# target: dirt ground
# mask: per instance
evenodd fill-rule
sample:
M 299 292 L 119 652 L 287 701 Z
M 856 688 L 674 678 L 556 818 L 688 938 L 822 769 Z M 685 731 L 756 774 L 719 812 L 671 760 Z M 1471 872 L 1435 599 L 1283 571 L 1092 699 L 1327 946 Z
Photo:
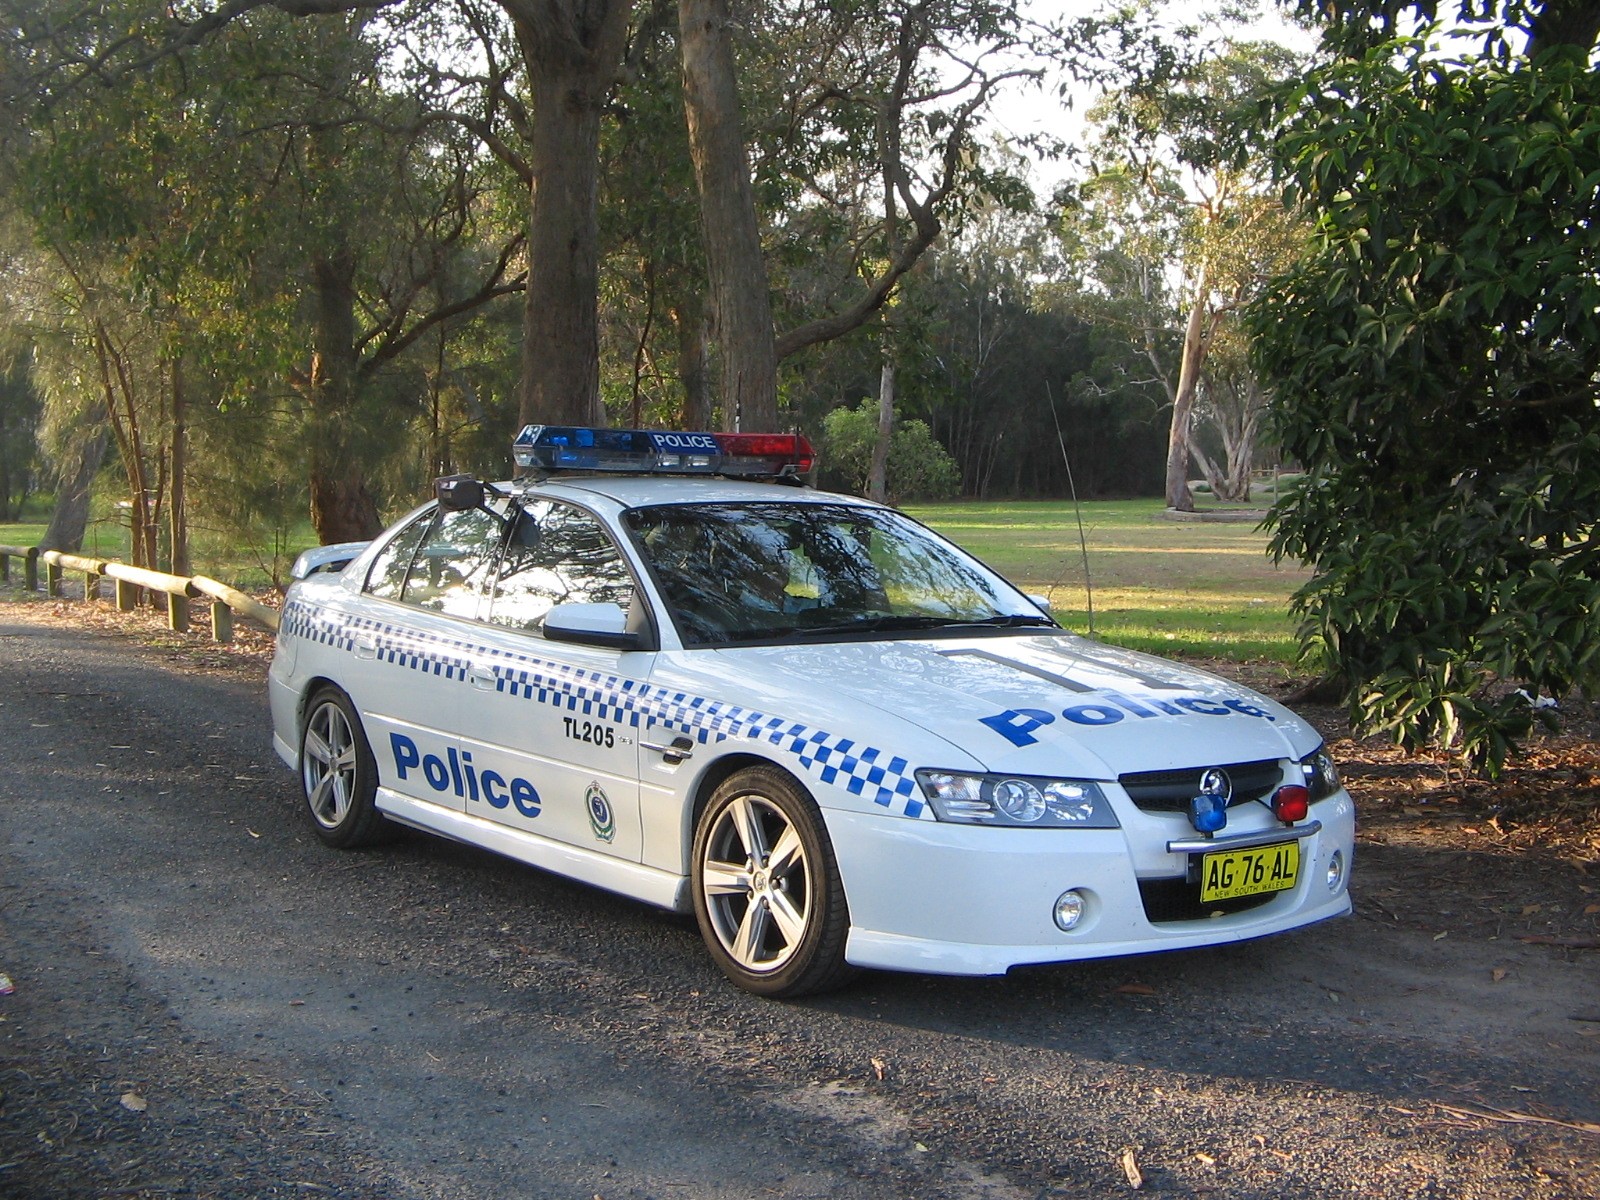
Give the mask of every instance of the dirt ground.
M 861 1195 L 941 1194 L 924 1177 L 929 1155 L 997 1172 L 1021 1186 L 950 1187 L 949 1195 L 1106 1195 L 1109 1189 L 1083 1180 L 1080 1158 L 1100 1162 L 1119 1191 L 1124 1147 L 1136 1147 L 1153 1191 L 1184 1195 L 1571 1198 L 1600 1197 L 1600 783 L 1600 706 L 1565 704 L 1563 732 L 1534 739 L 1495 784 L 1464 776 L 1440 756 L 1405 756 L 1382 742 L 1352 739 L 1339 709 L 1299 703 L 1292 706 L 1325 733 L 1359 807 L 1354 918 L 1244 947 L 1025 971 L 995 982 L 876 976 L 854 990 L 809 1006 L 771 1006 L 706 985 L 691 931 L 589 898 L 591 893 L 428 843 L 356 863 L 379 892 L 391 874 L 435 898 L 457 886 L 449 947 L 425 943 L 450 959 L 435 981 L 452 1005 L 457 976 L 483 991 L 531 953 L 501 926 L 499 912 L 556 910 L 570 890 L 581 918 L 569 948 L 557 928 L 516 935 L 543 956 L 517 988 L 569 986 L 545 961 L 590 962 L 591 947 L 617 942 L 618 961 L 639 959 L 644 937 L 669 941 L 671 953 L 651 955 L 649 998 L 629 970 L 599 964 L 571 974 L 572 997 L 552 991 L 551 1011 L 563 1013 L 594 992 L 604 993 L 600 1012 L 627 1029 L 609 1043 L 635 1045 L 646 1028 L 709 1076 L 734 1079 L 766 1113 L 770 1090 L 803 1086 L 803 1119 L 876 1137 L 911 1165 L 895 1181 L 861 1185 Z M 257 684 L 272 650 L 270 636 L 242 629 L 234 646 L 214 647 L 202 633 L 171 635 L 152 616 L 115 614 L 105 605 L 33 602 L 27 619 L 95 628 L 138 641 L 181 670 Z M 94 1081 L 107 1099 L 122 1095 L 126 1080 L 87 1042 L 26 1088 L 14 1082 L 0 1109 Z M 1064 1100 L 1092 1104 L 1098 1124 L 1059 1148 L 1063 1161 L 1050 1169 L 1040 1150 Z M 362 1195 L 359 1179 L 307 1174 L 295 1152 L 278 1163 L 284 1195 L 320 1189 Z M 1282 699 L 1299 685 L 1273 664 L 1201 664 Z M 217 1057 L 245 1093 L 279 1086 L 255 1066 Z M 285 1130 L 304 1119 L 299 1092 L 272 1095 Z M 374 937 L 385 959 L 409 931 L 399 917 Z M 298 855 L 290 834 L 247 830 L 252 848 L 276 840 Z M 1203 1001 L 1215 1018 L 1213 1033 L 1193 1033 L 1194 1007 Z M 198 1121 L 239 1125 L 225 1106 L 195 1113 Z M 533 1021 L 539 1011 L 525 1000 L 496 1019 Z M 291 998 L 272 1011 L 296 1016 L 310 1010 Z M 422 911 L 408 891 L 395 911 Z M 130 1162 L 155 1149 L 129 1144 Z M 220 1041 L 226 1030 L 192 1022 Z M 309 877 L 299 862 L 283 879 Z

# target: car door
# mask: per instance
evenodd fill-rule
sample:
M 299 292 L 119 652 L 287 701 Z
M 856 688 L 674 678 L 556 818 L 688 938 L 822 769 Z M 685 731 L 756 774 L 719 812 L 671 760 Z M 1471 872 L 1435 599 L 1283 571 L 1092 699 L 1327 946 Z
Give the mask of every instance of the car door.
M 635 580 L 616 544 L 595 515 L 566 502 L 541 498 L 519 502 L 480 625 L 481 635 L 470 664 L 471 699 L 461 727 L 463 753 L 471 753 L 479 784 L 476 802 L 469 797 L 469 813 L 576 847 L 633 862 L 641 861 L 642 841 L 638 801 L 637 730 L 630 694 L 649 676 L 655 655 L 546 639 L 542 633 L 543 618 L 557 603 L 638 604 Z
M 504 537 L 505 516 L 486 509 L 457 512 L 433 509 L 399 532 L 373 561 L 347 633 L 354 664 L 349 692 L 361 713 L 383 787 L 455 811 L 465 811 L 470 789 L 457 738 L 467 684 L 468 648 L 477 632 L 476 615 Z

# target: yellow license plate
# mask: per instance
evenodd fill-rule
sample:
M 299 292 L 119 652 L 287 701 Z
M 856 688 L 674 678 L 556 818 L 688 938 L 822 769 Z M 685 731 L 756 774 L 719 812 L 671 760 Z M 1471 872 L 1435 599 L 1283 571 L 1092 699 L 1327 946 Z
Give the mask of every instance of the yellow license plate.
M 1201 859 L 1201 899 L 1202 903 L 1275 892 L 1293 887 L 1297 879 L 1299 864 L 1299 842 L 1293 841 L 1264 847 L 1207 853 Z

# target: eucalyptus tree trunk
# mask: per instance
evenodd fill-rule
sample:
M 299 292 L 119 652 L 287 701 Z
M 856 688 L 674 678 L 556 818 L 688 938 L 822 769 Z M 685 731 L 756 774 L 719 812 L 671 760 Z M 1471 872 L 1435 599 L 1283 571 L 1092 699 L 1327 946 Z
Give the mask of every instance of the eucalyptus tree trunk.
M 520 414 L 523 423 L 598 424 L 603 418 L 599 389 L 598 282 L 598 144 L 603 109 L 625 47 L 630 5 L 623 0 L 500 0 L 513 20 L 528 76 L 532 103 L 530 148 L 529 273 L 525 299 Z
M 81 550 L 88 522 L 91 486 L 104 458 L 109 432 L 108 424 L 99 424 L 93 433 L 77 442 L 62 459 L 58 476 L 57 498 L 50 522 L 38 548 L 72 552 Z
M 887 483 L 887 468 L 894 416 L 896 371 L 887 337 L 883 341 L 877 428 L 870 463 L 867 485 L 868 498 L 879 503 L 886 503 L 888 498 Z
M 1186 326 L 1180 362 L 1179 380 L 1175 395 L 1170 426 L 1165 488 L 1166 507 L 1186 512 L 1194 512 L 1194 502 L 1188 483 L 1193 407 L 1204 362 L 1207 337 L 1207 297 L 1209 293 L 1209 274 L 1203 266 L 1194 289 L 1192 305 Z
M 684 401 L 680 416 L 681 427 L 688 430 L 706 430 L 712 427 L 714 416 L 714 403 L 708 378 L 707 357 L 708 328 L 703 304 L 698 295 L 694 293 L 672 311 L 678 338 L 678 377 L 684 392 Z
M 172 574 L 187 577 L 190 573 L 188 534 L 186 479 L 188 453 L 187 440 L 187 401 L 182 356 L 175 356 L 171 364 L 171 421 L 169 433 L 169 450 L 170 466 L 168 523 L 170 542 L 170 570 Z
M 769 287 L 746 154 L 734 64 L 728 34 L 729 18 L 727 0 L 678 0 L 686 120 L 692 159 L 698 190 L 720 376 L 723 427 L 768 430 L 777 429 L 776 353 Z
M 366 486 L 364 471 L 353 428 L 357 395 L 355 253 L 343 249 L 318 259 L 313 268 L 315 292 L 315 322 L 309 387 L 310 415 L 310 460 L 309 481 L 312 523 L 322 544 L 368 540 L 382 529 L 375 502 Z

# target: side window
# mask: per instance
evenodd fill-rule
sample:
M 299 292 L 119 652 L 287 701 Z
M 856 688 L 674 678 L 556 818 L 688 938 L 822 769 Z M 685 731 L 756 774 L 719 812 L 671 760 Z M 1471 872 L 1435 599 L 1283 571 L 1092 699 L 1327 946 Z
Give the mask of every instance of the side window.
M 398 600 L 418 544 L 432 523 L 433 513 L 429 512 L 421 515 L 397 533 L 373 560 L 367 578 L 366 589 L 369 594 L 382 598 Z
M 490 623 L 524 629 L 537 629 L 552 606 L 564 603 L 615 603 L 627 608 L 633 597 L 633 582 L 618 549 L 596 519 L 579 509 L 554 501 L 535 501 L 524 504 L 514 524 L 502 559 L 488 616 Z
M 457 512 L 438 511 L 415 553 L 400 598 L 403 603 L 457 617 L 472 618 L 477 615 L 478 600 L 490 575 L 504 528 L 503 519 L 482 509 Z

